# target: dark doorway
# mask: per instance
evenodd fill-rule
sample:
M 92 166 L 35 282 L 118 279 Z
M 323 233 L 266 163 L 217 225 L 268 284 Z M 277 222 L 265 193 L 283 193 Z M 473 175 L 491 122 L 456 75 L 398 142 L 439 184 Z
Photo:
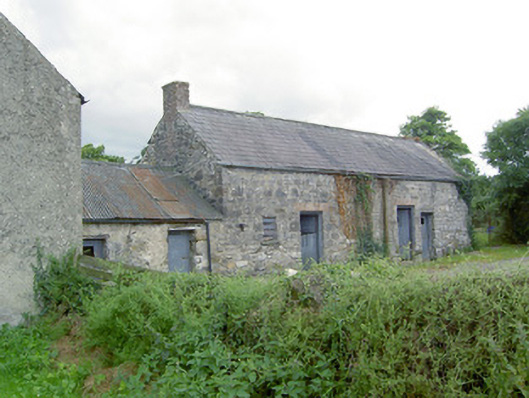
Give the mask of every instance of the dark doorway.
M 305 268 L 314 262 L 319 262 L 321 259 L 323 249 L 322 244 L 323 243 L 322 236 L 321 213 L 317 212 L 302 212 L 300 216 L 301 244 L 301 251 L 302 263 Z
M 168 264 L 170 272 L 188 272 L 191 270 L 190 261 L 190 231 L 170 231 L 168 237 Z
M 400 205 L 397 209 L 398 235 L 399 241 L 399 251 L 401 258 L 408 260 L 412 258 L 413 240 L 413 207 L 400 207 Z
M 429 260 L 434 257 L 433 248 L 433 213 L 421 213 L 421 227 L 422 249 L 422 256 L 424 260 Z

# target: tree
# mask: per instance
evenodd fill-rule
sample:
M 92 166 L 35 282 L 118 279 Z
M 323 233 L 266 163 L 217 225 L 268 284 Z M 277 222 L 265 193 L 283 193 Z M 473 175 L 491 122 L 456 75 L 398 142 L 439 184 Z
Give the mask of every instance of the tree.
M 400 136 L 418 138 L 452 165 L 457 172 L 466 177 L 477 175 L 476 166 L 472 160 L 464 157 L 464 155 L 470 154 L 470 150 L 450 124 L 451 118 L 443 111 L 435 107 L 429 107 L 419 116 L 408 116 L 408 122 L 400 127 Z
M 108 155 L 104 153 L 105 149 L 104 145 L 100 145 L 96 147 L 93 146 L 93 144 L 87 144 L 82 147 L 81 154 L 82 159 L 111 162 L 116 163 L 124 163 L 124 158 L 119 156 L 112 155 Z
M 529 107 L 518 111 L 516 117 L 507 121 L 501 121 L 496 124 L 492 131 L 486 134 L 487 138 L 485 150 L 482 154 L 489 164 L 499 169 L 499 174 L 495 177 L 493 182 L 496 195 L 504 222 L 504 230 L 507 239 L 514 243 L 526 243 L 529 239 Z
M 492 231 L 497 232 L 497 227 L 501 221 L 499 214 L 499 207 L 496 193 L 493 182 L 495 178 L 484 175 L 479 175 L 472 178 L 472 194 L 471 211 L 472 223 L 474 227 L 486 228 L 489 237 L 488 242 L 491 245 Z

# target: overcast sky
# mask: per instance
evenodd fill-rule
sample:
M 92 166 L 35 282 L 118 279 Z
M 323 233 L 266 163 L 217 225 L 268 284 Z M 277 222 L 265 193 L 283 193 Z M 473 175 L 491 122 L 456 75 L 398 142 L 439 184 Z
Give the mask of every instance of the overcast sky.
M 518 109 L 529 105 L 528 1 L 467 1 L 463 0 L 427 1 L 375 1 L 203 0 L 95 0 L 83 1 L 61 0 L 0 0 L 0 9 L 90 102 L 82 107 L 83 143 L 105 144 L 107 153 L 133 158 L 145 146 L 162 112 L 162 85 L 177 80 L 190 82 L 191 103 L 238 111 L 260 111 L 268 115 L 396 136 L 409 115 L 417 115 L 430 106 L 437 105 L 452 117 L 452 124 L 473 152 L 473 159 L 478 162 L 487 131 L 498 121 L 513 118 Z

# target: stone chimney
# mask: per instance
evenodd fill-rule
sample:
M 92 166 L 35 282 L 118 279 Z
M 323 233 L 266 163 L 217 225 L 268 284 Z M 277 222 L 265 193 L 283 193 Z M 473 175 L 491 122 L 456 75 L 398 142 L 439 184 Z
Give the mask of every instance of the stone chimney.
M 178 110 L 184 110 L 189 108 L 189 83 L 176 81 L 167 84 L 162 87 L 163 91 L 163 102 L 164 116 L 174 116 Z

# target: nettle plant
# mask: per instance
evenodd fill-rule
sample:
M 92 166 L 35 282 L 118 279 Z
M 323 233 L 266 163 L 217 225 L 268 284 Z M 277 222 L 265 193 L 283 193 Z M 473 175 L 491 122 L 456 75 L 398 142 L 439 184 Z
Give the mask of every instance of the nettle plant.
M 77 252 L 73 249 L 68 252 L 62 257 L 46 256 L 42 253 L 42 248 L 37 248 L 37 263 L 33 266 L 34 276 L 34 282 L 33 287 L 35 300 L 40 309 L 42 314 L 50 312 L 56 312 L 62 315 L 66 315 L 70 313 L 83 312 L 83 303 L 94 295 L 95 291 L 99 288 L 99 284 L 93 279 L 83 274 L 77 266 Z

